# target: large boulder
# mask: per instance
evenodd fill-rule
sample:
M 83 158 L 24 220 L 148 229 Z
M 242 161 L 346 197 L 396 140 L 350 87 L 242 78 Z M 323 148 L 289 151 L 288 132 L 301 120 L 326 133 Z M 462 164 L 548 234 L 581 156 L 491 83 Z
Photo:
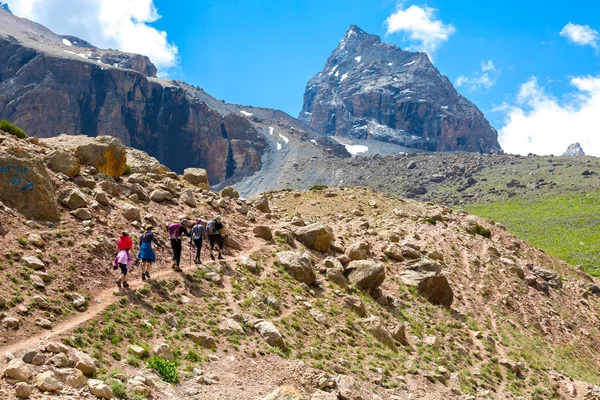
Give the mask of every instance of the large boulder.
M 79 369 L 69 368 L 56 368 L 55 371 L 57 378 L 63 383 L 73 388 L 79 389 L 86 385 L 87 379 L 83 373 Z
M 194 191 L 193 190 L 188 188 L 188 189 L 183 190 L 181 193 L 181 199 L 184 203 L 190 207 L 195 208 L 197 207 L 197 204 Z
M 34 380 L 34 384 L 40 391 L 45 392 L 54 392 L 58 391 L 61 385 L 54 372 L 50 370 L 41 373 L 36 376 Z
M 264 213 L 269 213 L 271 212 L 268 199 L 264 194 L 262 194 L 250 198 L 248 201 L 249 205 Z
M 112 399 L 114 395 L 110 387 L 102 381 L 94 379 L 90 379 L 88 382 L 88 386 L 91 394 L 101 399 Z
M 266 341 L 270 346 L 277 347 L 283 350 L 287 349 L 283 337 L 274 324 L 268 321 L 262 321 L 255 324 L 255 327 L 259 333 Z
M 346 375 L 340 375 L 337 379 L 337 386 L 339 394 L 339 398 L 342 400 L 363 400 L 358 383 L 356 381 L 352 376 Z
M 6 205 L 16 210 L 28 218 L 54 222 L 59 221 L 59 214 L 52 181 L 42 160 L 21 148 L 0 149 L 0 200 Z
M 87 207 L 87 202 L 85 197 L 79 190 L 75 189 L 66 189 L 59 192 L 58 197 L 59 201 L 70 209 L 74 210 Z
M 359 260 L 366 260 L 370 252 L 371 247 L 369 243 L 361 241 L 362 242 L 357 242 L 353 243 L 347 247 L 345 253 L 352 261 Z
M 123 215 L 127 220 L 142 222 L 142 220 L 141 209 L 137 207 L 127 203 L 123 205 L 122 210 Z
M 173 361 L 174 360 L 174 356 L 172 351 L 170 347 L 167 343 L 159 343 L 158 345 L 154 347 L 153 352 L 154 355 L 162 358 L 169 361 Z
M 207 171 L 205 169 L 197 168 L 188 168 L 184 170 L 183 179 L 193 185 L 202 187 L 207 188 L 209 187 L 209 183 Z
M 174 196 L 169 192 L 165 190 L 159 189 L 155 189 L 150 195 L 150 200 L 154 201 L 155 202 L 162 202 L 167 201 L 173 199 Z
M 94 360 L 87 354 L 80 351 L 75 351 L 75 368 L 81 371 L 84 375 L 89 376 L 94 376 L 97 370 Z
M 297 280 L 310 286 L 315 281 L 316 277 L 314 266 L 314 262 L 309 253 L 301 253 L 289 251 L 277 253 L 280 262 L 287 270 L 292 277 Z
M 449 284 L 447 279 L 441 272 L 441 266 L 433 261 L 426 258 L 408 267 L 401 276 L 402 281 L 408 286 L 416 287 L 421 295 L 434 305 L 441 305 L 449 309 L 453 301 L 453 291 Z
M 207 349 L 211 349 L 216 347 L 216 342 L 213 336 L 205 333 L 189 331 L 184 332 L 185 337 L 191 340 L 196 344 Z
M 298 390 L 293 387 L 289 386 L 284 386 L 279 388 L 262 399 L 265 400 L 304 400 L 304 398 Z
M 225 187 L 220 193 L 221 198 L 229 198 L 238 199 L 240 196 L 238 192 L 234 187 L 230 186 L 227 187 Z
M 152 157 L 143 151 L 131 148 L 127 148 L 127 163 L 131 168 L 131 172 L 140 174 L 153 173 L 158 174 L 169 171 L 169 169 L 160 163 L 156 158 Z
M 32 375 L 32 372 L 29 366 L 21 359 L 15 358 L 9 362 L 8 366 L 4 369 L 4 375 L 10 378 L 20 382 L 28 382 Z
M 561 278 L 556 272 L 545 269 L 539 268 L 533 268 L 533 274 L 537 277 L 547 282 L 549 286 L 553 288 L 558 289 L 562 288 L 563 284 Z
M 72 178 L 79 174 L 80 168 L 80 163 L 79 159 L 70 153 L 65 151 L 60 150 L 56 150 L 49 153 L 44 159 L 49 169 L 56 173 L 62 173 Z
M 364 320 L 365 328 L 379 341 L 388 347 L 393 351 L 396 352 L 397 348 L 394 342 L 394 339 L 389 331 L 380 317 L 374 316 Z
M 126 148 L 120 140 L 109 136 L 90 137 L 82 135 L 60 135 L 56 137 L 41 140 L 43 143 L 51 147 L 68 151 L 75 155 L 79 160 L 81 164 L 95 167 L 99 172 L 112 177 L 119 177 L 126 171 L 127 157 L 127 152 Z
M 304 244 L 307 248 L 323 252 L 329 252 L 332 242 L 336 241 L 331 229 L 320 223 L 316 223 L 297 229 L 295 233 L 297 240 Z
M 367 260 L 356 260 L 349 263 L 346 269 L 350 283 L 358 288 L 362 290 L 369 291 L 378 287 L 382 284 L 386 276 L 385 267 L 381 264 Z

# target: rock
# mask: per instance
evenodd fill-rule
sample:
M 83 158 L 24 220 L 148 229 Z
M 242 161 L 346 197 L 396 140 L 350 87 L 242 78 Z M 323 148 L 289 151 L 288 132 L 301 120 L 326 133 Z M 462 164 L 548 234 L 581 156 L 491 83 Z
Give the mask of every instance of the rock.
M 359 386 L 353 377 L 345 375 L 340 375 L 337 379 L 337 384 L 339 395 L 340 400 L 364 400 L 360 393 Z
M 90 189 L 95 189 L 96 185 L 96 182 L 94 178 L 90 176 L 78 176 L 73 180 L 76 185 Z
M 364 317 L 367 315 L 366 307 L 364 303 L 361 299 L 357 297 L 348 296 L 344 298 L 344 305 L 351 309 L 352 311 L 356 312 L 359 316 Z
M 329 268 L 331 269 L 327 269 L 326 276 L 329 281 L 335 284 L 344 289 L 348 289 L 348 282 L 342 271 L 336 268 Z
M 393 338 L 400 343 L 404 345 L 408 344 L 408 340 L 406 334 L 406 326 L 401 323 L 397 323 L 390 331 L 390 333 Z
M 262 225 L 258 225 L 253 228 L 253 233 L 258 237 L 268 241 L 272 240 L 273 236 L 273 234 L 271 228 L 267 226 Z
M 420 259 L 424 256 L 423 255 L 420 251 L 412 247 L 408 246 L 403 246 L 402 249 L 402 256 L 409 259 Z
M 357 242 L 353 243 L 346 248 L 345 254 L 349 257 L 351 261 L 362 260 L 366 260 L 370 252 L 371 247 L 369 243 L 365 242 Z
M 12 379 L 22 382 L 26 382 L 32 377 L 32 372 L 28 365 L 21 359 L 15 358 L 9 362 L 7 366 L 4 371 L 4 375 Z
M 528 274 L 530 275 L 526 275 L 524 279 L 526 284 L 531 287 L 547 295 L 549 295 L 549 286 L 548 282 L 545 281 L 532 274 Z
M 85 376 L 95 376 L 97 369 L 94 360 L 87 354 L 80 351 L 75 351 L 75 363 L 74 367 L 82 372 Z
M 148 386 L 152 384 L 141 376 L 137 376 L 127 382 L 127 387 L 128 393 L 130 393 L 137 396 L 141 396 L 145 398 L 151 394 L 151 388 Z
M 192 340 L 196 344 L 207 349 L 211 349 L 216 347 L 216 341 L 211 335 L 204 333 L 194 332 L 188 331 L 184 333 L 187 338 Z
M 141 358 L 142 357 L 146 354 L 146 349 L 143 348 L 143 347 L 136 345 L 131 345 L 128 350 L 131 353 Z
M 441 274 L 441 266 L 429 259 L 422 259 L 424 260 L 410 266 L 406 270 L 401 276 L 402 281 L 408 286 L 417 287 L 419 293 L 431 303 L 435 305 L 441 305 L 449 309 L 453 301 L 453 291 L 448 282 L 447 278 Z
M 329 252 L 332 242 L 336 241 L 331 229 L 320 223 L 316 223 L 307 226 L 298 228 L 295 233 L 297 240 L 304 244 L 307 248 L 323 252 Z
M 289 251 L 277 253 L 280 262 L 286 269 L 293 278 L 307 285 L 311 285 L 316 280 L 316 276 L 314 268 L 314 263 L 312 257 L 307 253 L 301 253 Z
M 228 318 L 221 321 L 221 322 L 218 326 L 219 331 L 220 331 L 225 334 L 245 334 L 245 333 L 242 327 L 239 323 L 234 320 L 230 318 Z
M 148 201 L 150 198 L 148 191 L 139 184 L 131 184 L 130 189 L 133 194 L 133 195 L 137 196 L 138 200 L 141 201 Z
M 109 386 L 108 386 L 103 382 L 99 380 L 93 379 L 88 380 L 88 386 L 91 394 L 101 399 L 112 399 L 114 395 L 112 391 Z
M 34 246 L 38 248 L 43 248 L 45 245 L 45 243 L 41 236 L 38 234 L 32 233 L 28 235 L 28 242 L 30 243 Z
M 36 270 L 44 269 L 45 268 L 45 264 L 38 258 L 34 256 L 26 256 L 22 258 L 22 261 L 29 267 Z
M 304 400 L 304 398 L 298 390 L 293 387 L 289 386 L 284 386 L 279 388 L 262 399 L 263 400 Z
M 29 364 L 31 363 L 33 359 L 38 353 L 36 350 L 26 349 L 21 357 L 21 358 L 25 363 Z
M 248 200 L 248 204 L 253 207 L 264 213 L 269 213 L 271 212 L 268 199 L 264 194 L 260 194 L 262 195 L 255 196 L 251 198 Z
M 57 378 L 63 383 L 75 389 L 79 389 L 85 386 L 87 382 L 87 379 L 83 373 L 79 369 L 69 368 L 56 368 L 55 371 Z
M 310 400 L 338 400 L 338 398 L 337 394 L 326 392 L 321 390 L 317 390 L 311 394 Z
M 197 204 L 195 196 L 195 192 L 191 189 L 186 189 L 181 192 L 181 197 L 180 197 L 183 202 L 190 207 L 195 208 L 197 207 Z
M 0 152 L 0 195 L 0 202 L 24 215 L 26 218 L 54 222 L 59 221 L 59 213 L 55 197 L 54 186 L 44 164 L 40 158 L 21 148 L 2 148 Z
M 165 343 L 160 343 L 153 349 L 153 353 L 154 355 L 162 358 L 169 361 L 173 361 L 174 360 L 174 356 L 169 345 Z
M 76 217 L 81 220 L 92 220 L 93 217 L 89 210 L 86 208 L 80 208 L 76 210 L 71 213 Z
M 558 274 L 553 271 L 548 270 L 540 268 L 533 268 L 533 272 L 538 278 L 542 279 L 547 282 L 549 286 L 556 289 L 560 289 L 563 285 L 562 280 Z
M 273 236 L 276 238 L 281 238 L 289 245 L 293 248 L 297 247 L 296 246 L 295 239 L 293 232 L 287 229 L 275 229 L 273 232 Z
M 36 325 L 37 325 L 44 329 L 52 329 L 52 323 L 51 321 L 47 319 L 42 318 L 36 321 Z
M 94 191 L 94 200 L 98 202 L 98 203 L 102 205 L 107 206 L 110 204 L 108 197 L 106 193 L 100 190 L 96 190 L 98 191 Z
M 141 184 L 145 182 L 146 175 L 144 174 L 146 173 L 133 173 L 128 177 L 127 182 L 131 184 Z
M 69 351 L 69 347 L 61 343 L 55 342 L 49 342 L 45 347 L 45 351 L 48 352 L 55 354 L 62 353 L 67 354 Z
M 183 179 L 193 185 L 202 187 L 208 189 L 209 185 L 208 175 L 206 169 L 196 168 L 188 168 L 184 170 Z
M 42 271 L 37 270 L 39 271 L 35 271 L 34 274 L 38 275 L 43 281 L 43 282 L 47 284 L 51 282 L 52 280 L 51 276 L 47 273 Z
M 45 392 L 54 392 L 58 391 L 60 387 L 60 383 L 53 371 L 46 371 L 37 375 L 34 380 L 34 384 L 40 391 Z
M 103 191 L 113 197 L 118 195 L 119 193 L 119 188 L 118 184 L 111 178 L 107 177 L 104 179 L 99 181 L 98 185 L 99 189 Z
M 347 266 L 352 260 L 351 261 L 350 257 L 345 254 L 343 254 L 336 257 L 336 258 L 343 266 Z
M 258 268 L 258 265 L 256 261 L 248 257 L 244 256 L 243 256 L 238 260 L 238 265 L 246 269 L 251 272 L 256 272 Z
M 161 189 L 157 189 L 153 191 L 152 191 L 150 195 L 150 200 L 154 201 L 155 202 L 163 202 L 171 200 L 174 196 L 169 192 Z
M 37 353 L 33 358 L 31 362 L 32 365 L 37 366 L 41 366 L 45 364 L 47 360 L 47 358 L 45 355 Z
M 229 187 L 225 187 L 220 193 L 220 196 L 223 198 L 229 198 L 238 199 L 240 196 L 236 189 L 234 187 L 230 186 L 227 186 Z
M 401 247 L 396 244 L 391 244 L 383 251 L 386 256 L 393 260 L 398 261 L 402 261 L 404 260 L 404 256 Z
M 131 166 L 131 171 L 134 173 L 129 177 L 136 175 L 144 175 L 148 173 L 152 173 L 159 174 L 170 171 L 169 169 L 163 165 L 155 158 L 150 156 L 146 152 L 129 147 L 127 149 L 127 164 Z
M 123 205 L 122 209 L 122 213 L 125 218 L 131 221 L 137 221 L 141 223 L 143 221 L 140 208 L 137 207 L 127 203 Z
M 255 327 L 259 333 L 266 341 L 270 346 L 277 347 L 283 350 L 287 348 L 283 337 L 273 323 L 267 321 L 263 321 L 256 324 L 255 323 Z
M 351 261 L 346 269 L 348 276 L 349 282 L 353 285 L 362 290 L 369 291 L 376 288 L 382 284 L 386 276 L 385 267 L 382 265 L 372 261 L 362 260 L 358 260 L 356 261 Z
M 517 375 L 521 372 L 523 364 L 519 362 L 515 362 L 509 359 L 502 359 L 498 361 L 498 364 L 503 366 L 510 370 L 516 375 Z
M 31 396 L 32 392 L 32 387 L 28 384 L 24 382 L 20 382 L 15 385 L 15 396 L 20 399 L 27 399 Z
M 76 189 L 66 189 L 58 192 L 58 199 L 62 204 L 66 205 L 69 209 L 74 210 L 87 207 L 87 202 L 84 195 L 80 191 Z
M 2 308 L 6 306 L 7 302 L 6 298 L 2 296 L 0 296 L 0 308 Z
M 327 257 L 324 261 L 324 266 L 328 269 L 334 269 L 338 270 L 342 272 L 344 271 L 344 268 L 342 264 L 337 258 L 331 257 Z
M 80 162 L 79 164 L 79 159 L 70 153 L 60 150 L 54 150 L 47 155 L 44 159 L 48 168 L 57 173 L 59 172 L 64 174 L 71 178 L 75 177 L 79 172 Z
M 45 287 L 44 281 L 39 276 L 34 274 L 30 274 L 29 277 L 30 280 L 34 287 L 40 289 L 44 289 Z
M 379 341 L 395 352 L 398 352 L 392 336 L 383 322 L 380 317 L 374 316 L 363 321 L 367 330 Z
M 66 354 L 67 353 L 58 353 L 51 357 L 48 361 L 48 363 L 55 365 L 57 367 L 70 367 L 72 364 L 72 362 Z
M 72 293 L 71 294 L 71 299 L 75 308 L 79 309 L 80 308 L 85 306 L 87 301 L 86 300 L 84 296 L 78 293 L 74 292 Z

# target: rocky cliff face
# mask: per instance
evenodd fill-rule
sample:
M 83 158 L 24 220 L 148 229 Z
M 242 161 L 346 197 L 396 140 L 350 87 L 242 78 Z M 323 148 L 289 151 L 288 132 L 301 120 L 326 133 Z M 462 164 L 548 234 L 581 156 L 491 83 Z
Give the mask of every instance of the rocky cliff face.
M 233 115 L 226 111 L 219 112 L 193 96 L 188 89 L 172 82 L 155 79 L 156 70 L 147 57 L 98 49 L 79 39 L 57 36 L 43 27 L 0 10 L 0 119 L 9 119 L 36 137 L 50 137 L 63 133 L 93 136 L 108 135 L 120 138 L 126 145 L 144 150 L 178 173 L 191 166 L 207 168 L 212 183 L 220 182 L 237 174 L 258 171 L 261 167 L 261 156 L 265 148 L 265 141 L 248 120 L 242 115 Z
M 579 143 L 574 143 L 569 146 L 563 155 L 564 156 L 585 156 L 585 154 Z
M 321 133 L 359 139 L 372 139 L 399 144 L 406 147 L 435 151 L 462 151 L 488 153 L 503 152 L 497 140 L 497 132 L 474 105 L 458 93 L 447 78 L 441 75 L 424 53 L 412 53 L 390 44 L 382 43 L 378 36 L 369 34 L 355 26 L 351 26 L 339 45 L 332 53 L 323 70 L 312 78 L 307 85 L 304 97 L 304 105 L 299 119 Z

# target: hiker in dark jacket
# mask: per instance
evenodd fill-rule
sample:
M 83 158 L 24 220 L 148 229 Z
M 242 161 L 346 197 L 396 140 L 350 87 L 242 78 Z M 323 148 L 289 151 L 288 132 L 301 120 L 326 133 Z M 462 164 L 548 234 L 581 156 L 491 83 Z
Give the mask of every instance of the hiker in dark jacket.
M 138 255 L 138 259 L 141 259 L 141 269 L 142 271 L 141 276 L 142 280 L 150 279 L 149 271 L 150 271 L 152 264 L 156 262 L 156 256 L 154 251 L 152 247 L 152 243 L 156 244 L 159 248 L 163 249 L 163 246 L 157 239 L 155 235 L 152 231 L 154 226 L 146 225 L 146 231 L 140 237 L 140 249 Z
M 218 259 L 223 259 L 222 252 L 224 245 L 224 229 L 221 216 L 219 216 L 208 223 L 206 228 L 209 241 L 210 249 L 210 256 L 212 260 L 214 260 L 213 249 L 216 243 L 218 254 Z
M 196 265 L 202 263 L 200 258 L 202 245 L 203 245 L 203 241 L 206 237 L 206 230 L 202 220 L 203 219 L 197 218 L 196 223 L 191 229 L 192 239 L 196 247 L 196 253 L 194 261 Z
M 190 234 L 184 225 L 185 220 L 181 220 L 180 222 L 171 224 L 167 228 L 168 234 L 173 252 L 172 263 L 172 269 L 176 271 L 183 271 L 180 267 L 180 263 L 182 248 L 182 234 L 189 238 Z

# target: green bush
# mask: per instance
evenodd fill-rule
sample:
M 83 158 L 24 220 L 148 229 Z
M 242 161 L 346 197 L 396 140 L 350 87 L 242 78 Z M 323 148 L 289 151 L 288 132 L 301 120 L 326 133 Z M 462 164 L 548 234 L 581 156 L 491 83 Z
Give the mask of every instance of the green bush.
M 178 367 L 177 363 L 167 361 L 159 357 L 155 356 L 147 362 L 147 367 L 156 371 L 162 379 L 164 381 L 170 383 L 179 383 Z
M 125 171 L 124 169 L 123 175 L 127 176 L 131 175 L 132 171 L 131 166 L 128 164 L 125 165 Z
M 328 186 L 319 184 L 315 184 L 308 189 L 311 190 L 323 190 L 328 189 Z
M 28 138 L 28 135 L 21 129 L 10 122 L 6 120 L 1 120 L 0 123 L 0 130 L 2 130 L 19 138 L 24 139 Z
M 491 236 L 491 230 L 483 227 L 478 224 L 476 224 L 476 225 L 468 229 L 468 232 L 474 235 L 478 234 L 486 238 L 490 238 Z
M 108 386 L 112 389 L 113 395 L 117 398 L 122 399 L 126 398 L 127 395 L 126 390 L 126 385 L 122 382 L 116 379 L 112 379 L 108 382 Z

